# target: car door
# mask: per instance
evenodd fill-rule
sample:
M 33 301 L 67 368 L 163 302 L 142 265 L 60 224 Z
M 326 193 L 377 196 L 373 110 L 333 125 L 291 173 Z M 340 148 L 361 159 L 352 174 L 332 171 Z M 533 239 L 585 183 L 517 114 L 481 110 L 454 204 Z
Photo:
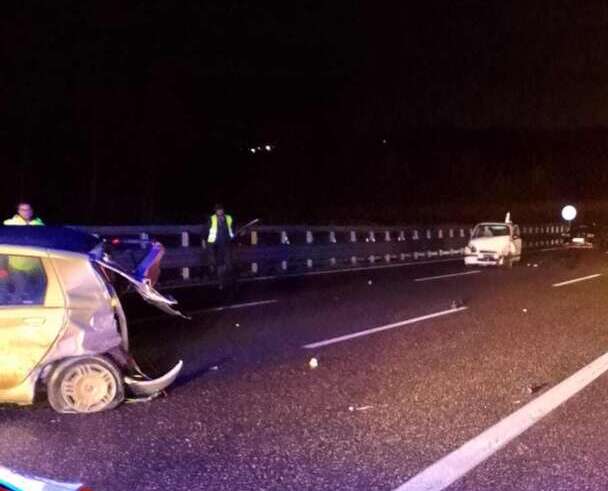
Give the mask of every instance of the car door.
M 23 382 L 51 348 L 64 325 L 63 297 L 50 262 L 46 258 L 19 254 L 0 254 L 0 391 L 17 386 Z

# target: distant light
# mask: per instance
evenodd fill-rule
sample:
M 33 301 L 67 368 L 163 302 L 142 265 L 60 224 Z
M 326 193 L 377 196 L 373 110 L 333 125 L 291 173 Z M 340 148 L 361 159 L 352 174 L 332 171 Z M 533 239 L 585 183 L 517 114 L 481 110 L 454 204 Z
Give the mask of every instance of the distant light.
M 562 210 L 561 214 L 563 219 L 569 221 L 574 220 L 577 214 L 577 211 L 575 207 L 571 205 L 566 205 Z
M 271 145 L 266 145 L 265 148 L 266 151 L 271 151 L 272 149 Z
M 254 154 L 256 153 L 256 149 L 254 148 L 250 148 L 250 152 Z
M 387 140 L 386 139 L 382 139 L 382 143 L 385 144 L 387 143 Z

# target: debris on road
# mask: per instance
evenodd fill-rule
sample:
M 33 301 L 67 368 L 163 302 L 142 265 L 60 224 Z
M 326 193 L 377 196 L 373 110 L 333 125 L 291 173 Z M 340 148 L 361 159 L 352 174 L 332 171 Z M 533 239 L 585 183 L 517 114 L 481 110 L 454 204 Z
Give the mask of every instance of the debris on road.
M 548 386 L 548 383 L 541 383 L 533 386 L 534 385 L 529 385 L 527 388 L 527 392 L 530 394 L 534 394 L 540 391 L 547 386 Z
M 464 301 L 461 299 L 452 299 L 450 303 L 450 308 L 452 309 L 456 309 L 461 307 L 464 306 Z
M 366 411 L 373 408 L 374 407 L 373 405 L 369 405 L 359 406 L 350 405 L 348 408 L 350 412 L 359 411 Z
M 318 362 L 317 358 L 314 357 L 310 359 L 309 364 L 309 366 L 312 370 L 313 369 L 318 367 Z

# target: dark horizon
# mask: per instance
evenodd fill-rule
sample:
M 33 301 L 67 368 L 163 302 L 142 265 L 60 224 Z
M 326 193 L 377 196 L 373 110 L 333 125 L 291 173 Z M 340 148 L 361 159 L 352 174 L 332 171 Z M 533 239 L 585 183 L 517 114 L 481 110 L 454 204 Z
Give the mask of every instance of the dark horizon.
M 60 223 L 142 223 L 203 222 L 214 202 L 220 201 L 241 218 L 258 216 L 267 221 L 323 222 L 331 214 L 334 220 L 375 220 L 412 215 L 412 207 L 453 203 L 456 216 L 460 204 L 509 203 L 601 199 L 608 180 L 605 163 L 608 152 L 608 111 L 603 104 L 608 71 L 602 63 L 608 48 L 601 29 L 608 24 L 608 9 L 600 2 L 513 5 L 502 2 L 439 2 L 386 6 L 345 3 L 258 6 L 237 1 L 174 4 L 165 0 L 133 5 L 67 2 L 50 6 L 37 1 L 6 9 L 0 33 L 7 48 L 2 97 L 5 108 L 0 124 L 0 165 L 4 170 L 2 212 L 10 215 L 16 200 L 29 199 L 43 218 Z M 270 144 L 272 151 L 249 151 Z

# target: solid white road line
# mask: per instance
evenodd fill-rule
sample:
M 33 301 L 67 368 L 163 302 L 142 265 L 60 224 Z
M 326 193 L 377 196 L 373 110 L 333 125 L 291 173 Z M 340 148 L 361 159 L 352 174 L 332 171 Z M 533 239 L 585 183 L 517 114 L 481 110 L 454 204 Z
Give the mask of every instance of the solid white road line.
M 277 299 L 272 299 L 268 300 L 256 301 L 251 302 L 243 303 L 204 309 L 186 312 L 184 313 L 189 316 L 203 313 L 237 309 L 258 306 L 276 303 L 280 301 Z M 168 317 L 166 315 L 165 317 L 159 316 L 150 317 L 139 319 L 134 320 L 129 322 L 129 324 L 139 324 L 156 320 Z
M 552 286 L 555 287 L 559 287 L 570 284 L 588 280 L 591 279 L 596 278 L 602 275 L 601 273 L 597 273 L 599 274 L 595 274 L 566 281 L 558 283 L 553 284 Z
M 469 275 L 481 273 L 481 270 L 471 270 L 473 271 L 468 271 L 457 273 L 426 277 L 418 278 L 414 279 L 415 282 L 419 282 L 430 281 L 438 279 L 448 278 Z
M 592 382 L 608 370 L 608 352 L 578 371 L 571 376 L 499 422 L 427 468 L 396 489 L 395 491 L 438 491 L 446 488 L 492 455 Z
M 386 330 L 434 318 L 448 315 L 465 310 L 469 307 L 465 306 L 442 311 L 398 322 L 389 324 L 366 330 L 321 341 L 301 346 L 305 349 L 314 349 L 325 346 L 372 334 Z
M 268 280 L 293 277 L 312 276 L 324 275 L 362 271 L 384 269 L 391 268 L 408 267 L 420 265 L 425 265 L 459 261 L 463 262 L 463 257 L 461 256 L 456 258 L 432 260 L 402 263 L 375 265 L 377 266 L 369 266 L 348 268 L 332 270 L 315 271 L 278 275 L 274 275 L 255 277 L 243 278 L 238 281 L 244 282 Z
M 551 247 L 549 248 L 545 248 L 537 250 L 536 252 L 546 252 L 560 250 L 567 250 L 566 248 L 562 247 Z M 530 252 L 534 252 L 536 251 L 532 251 Z
M 266 300 L 249 302 L 224 306 L 217 307 L 204 309 L 188 312 L 189 315 L 194 314 L 210 312 L 217 312 L 227 310 L 237 309 L 258 306 L 270 304 L 278 302 L 278 299 L 269 299 L 271 300 Z

